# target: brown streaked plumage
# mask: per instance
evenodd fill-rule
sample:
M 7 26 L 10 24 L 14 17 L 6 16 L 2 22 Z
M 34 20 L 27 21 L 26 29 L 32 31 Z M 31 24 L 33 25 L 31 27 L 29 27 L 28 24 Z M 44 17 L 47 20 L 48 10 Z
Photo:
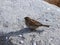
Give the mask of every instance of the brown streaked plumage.
M 29 17 L 25 17 L 24 20 L 25 18 L 25 23 L 27 26 L 28 27 L 33 31 L 34 30 L 40 26 L 50 27 L 48 26 L 50 25 L 44 25 L 37 21 L 32 19 Z

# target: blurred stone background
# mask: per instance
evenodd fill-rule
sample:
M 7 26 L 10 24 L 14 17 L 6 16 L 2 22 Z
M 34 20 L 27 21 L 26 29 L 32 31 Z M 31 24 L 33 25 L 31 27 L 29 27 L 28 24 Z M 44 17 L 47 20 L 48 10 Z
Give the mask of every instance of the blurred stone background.
M 43 0 L 51 4 L 53 4 L 59 7 L 60 7 L 60 0 Z

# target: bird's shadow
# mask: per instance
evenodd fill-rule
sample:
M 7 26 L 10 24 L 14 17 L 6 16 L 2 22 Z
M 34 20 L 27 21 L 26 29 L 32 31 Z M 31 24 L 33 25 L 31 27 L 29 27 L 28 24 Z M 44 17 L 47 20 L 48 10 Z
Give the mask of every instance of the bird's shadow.
M 7 33 L 6 36 L 18 35 L 28 33 L 34 32 L 39 33 L 43 32 L 45 30 L 40 30 L 32 31 L 28 28 L 26 28 L 19 30 L 19 31 Z
M 18 31 L 14 32 L 12 32 L 8 33 L 3 35 L 4 36 L 0 36 L 0 41 L 1 45 L 2 45 L 1 40 L 3 39 L 2 43 L 3 41 L 3 45 L 14 45 L 9 41 L 10 39 L 9 38 L 10 36 L 14 36 L 22 34 L 34 32 L 39 33 L 43 32 L 45 30 L 39 31 L 40 30 L 35 31 L 31 31 L 29 28 L 25 28 Z M 7 36 L 7 40 L 6 38 Z M 5 41 L 4 42 L 4 40 L 5 40 Z

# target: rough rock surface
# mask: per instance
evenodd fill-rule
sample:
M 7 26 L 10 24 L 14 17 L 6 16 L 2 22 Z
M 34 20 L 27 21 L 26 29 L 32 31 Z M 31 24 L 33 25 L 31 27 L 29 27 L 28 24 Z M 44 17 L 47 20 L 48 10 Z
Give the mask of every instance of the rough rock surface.
M 54 5 L 48 4 L 50 3 L 45 2 L 42 0 L 0 0 L 0 44 L 2 45 L 1 40 L 3 42 L 3 45 L 60 45 L 60 8 Z M 24 17 L 26 17 L 27 16 L 31 17 L 31 18 L 36 20 L 44 24 L 47 24 L 51 26 L 49 28 L 45 27 L 39 27 L 36 32 L 32 32 L 28 31 L 31 30 L 27 28 L 24 22 Z M 3 38 L 1 39 L 1 35 Z M 3 36 L 2 35 L 3 33 Z

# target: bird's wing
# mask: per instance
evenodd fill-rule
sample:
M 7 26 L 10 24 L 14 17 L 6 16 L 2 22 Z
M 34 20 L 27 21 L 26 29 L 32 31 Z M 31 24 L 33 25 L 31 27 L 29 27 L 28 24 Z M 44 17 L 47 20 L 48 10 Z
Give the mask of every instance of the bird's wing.
M 32 23 L 31 24 L 35 26 L 38 26 L 43 25 L 41 23 L 32 19 L 31 21 Z

